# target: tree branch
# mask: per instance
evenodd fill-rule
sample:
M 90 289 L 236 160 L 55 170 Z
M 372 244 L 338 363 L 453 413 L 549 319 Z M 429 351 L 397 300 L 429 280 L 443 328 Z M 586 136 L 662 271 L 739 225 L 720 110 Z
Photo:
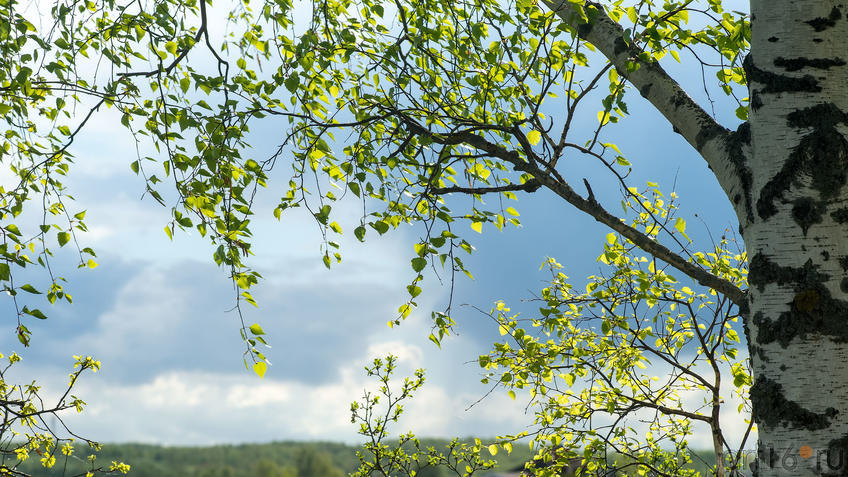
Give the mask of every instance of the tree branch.
M 587 213 L 597 221 L 607 226 L 628 239 L 644 251 L 667 263 L 696 281 L 725 295 L 738 306 L 742 306 L 745 299 L 745 292 L 726 279 L 721 278 L 686 260 L 663 245 L 657 242 L 647 235 L 628 225 L 607 211 L 595 200 L 585 199 L 575 192 L 567 183 L 559 181 L 541 171 L 528 171 L 543 185 L 580 210 Z
M 627 41 L 623 27 L 609 17 L 601 4 L 587 0 L 583 6 L 588 21 L 582 19 L 577 10 L 581 7 L 567 0 L 542 0 L 543 4 L 566 23 L 575 26 L 579 37 L 595 46 L 613 65 L 621 76 L 625 77 L 672 125 L 674 130 L 699 152 L 715 175 L 723 189 L 734 205 L 740 221 L 752 219 L 750 199 L 750 171 L 745 164 L 749 150 L 740 144 L 740 135 L 722 126 L 694 101 L 676 81 L 655 61 L 639 61 L 640 47 Z
M 519 191 L 534 192 L 540 188 L 540 184 L 535 179 L 521 184 L 511 184 L 502 186 L 488 187 L 468 187 L 454 186 L 438 188 L 431 188 L 430 192 L 437 195 L 441 195 L 449 193 L 480 194 L 513 191 Z
M 156 69 L 148 71 L 130 72 L 118 73 L 118 76 L 127 78 L 136 76 L 151 77 L 161 73 L 170 74 L 175 67 L 187 56 L 192 49 L 201 39 L 206 34 L 208 43 L 207 27 L 206 0 L 200 0 L 201 24 L 193 37 L 194 43 L 185 47 L 168 66 L 163 68 L 160 61 L 160 67 Z M 223 61 L 209 44 L 211 52 L 215 55 L 219 62 Z
M 409 129 L 412 133 L 427 137 L 435 143 L 450 145 L 467 144 L 511 164 L 515 170 L 530 173 L 538 183 L 546 187 L 569 203 L 625 237 L 646 252 L 667 263 L 699 283 L 725 295 L 738 306 L 742 306 L 745 300 L 745 292 L 729 281 L 715 275 L 678 255 L 646 234 L 627 224 L 607 211 L 592 197 L 585 199 L 563 180 L 550 172 L 544 171 L 524 160 L 517 152 L 491 142 L 479 135 L 466 131 L 443 133 L 432 132 L 406 116 L 399 114 L 399 118 Z

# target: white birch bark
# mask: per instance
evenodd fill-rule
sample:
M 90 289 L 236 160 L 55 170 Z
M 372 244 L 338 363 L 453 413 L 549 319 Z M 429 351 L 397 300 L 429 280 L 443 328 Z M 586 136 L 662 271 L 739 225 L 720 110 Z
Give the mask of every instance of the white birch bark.
M 848 277 L 848 185 L 845 178 L 848 173 L 848 31 L 848 4 L 835 1 L 752 0 L 752 47 L 746 65 L 752 107 L 750 112 L 752 189 L 756 200 L 753 222 L 742 232 L 750 259 L 750 316 L 747 322 L 755 379 L 751 394 L 759 435 L 759 476 L 848 475 Z

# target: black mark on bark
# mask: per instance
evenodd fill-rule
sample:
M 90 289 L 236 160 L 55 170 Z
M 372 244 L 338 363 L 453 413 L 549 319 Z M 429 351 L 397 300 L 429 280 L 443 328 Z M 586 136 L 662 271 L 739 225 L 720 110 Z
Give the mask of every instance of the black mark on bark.
M 834 221 L 841 224 L 848 222 L 848 208 L 844 207 L 838 209 L 830 214 Z
M 782 286 L 788 284 L 803 281 L 809 272 L 807 270 L 790 267 L 784 267 L 776 264 L 764 255 L 758 252 L 750 259 L 749 270 L 749 282 L 752 286 L 756 286 L 760 292 L 764 291 L 765 285 L 771 283 L 775 283 Z
M 577 27 L 578 35 L 582 38 L 586 38 L 590 34 L 594 27 L 596 21 L 598 17 L 599 10 L 597 5 L 590 2 L 587 2 L 584 10 L 586 14 L 587 19 L 584 23 L 580 23 Z
M 814 224 L 822 222 L 823 209 L 823 205 L 810 198 L 800 198 L 793 201 L 792 214 L 793 219 L 802 229 L 804 235 L 806 236 L 808 229 Z
M 747 348 L 750 356 L 758 356 L 762 361 L 767 362 L 769 361 L 767 357 L 763 353 L 762 349 L 755 344 L 750 331 L 750 326 L 749 324 L 752 318 L 750 312 L 750 308 L 747 300 L 741 303 L 739 307 L 739 313 L 742 318 L 743 333 L 746 338 Z
M 714 123 L 710 122 L 709 124 L 702 124 L 695 139 L 697 149 L 700 150 L 705 146 L 707 142 L 721 134 L 728 132 L 725 128 Z
M 835 66 L 843 66 L 847 63 L 843 58 L 787 58 L 779 57 L 774 61 L 774 65 L 783 68 L 787 71 L 797 71 L 806 67 L 820 69 L 828 69 Z
M 839 9 L 834 6 L 831 11 L 828 17 L 820 17 L 804 22 L 811 26 L 816 32 L 820 32 L 829 28 L 835 26 L 837 20 L 841 19 L 841 13 Z
M 798 184 L 802 178 L 809 178 L 813 189 L 819 191 L 820 207 L 824 206 L 823 202 L 837 195 L 848 178 L 848 142 L 836 128 L 837 124 L 848 123 L 848 115 L 840 110 L 832 103 L 824 103 L 790 113 L 787 118 L 787 122 L 790 127 L 801 129 L 811 128 L 811 132 L 804 136 L 793 150 L 781 169 L 763 188 L 757 203 L 757 212 L 761 218 L 766 219 L 777 213 L 775 201 L 782 198 L 792 185 Z
M 808 260 L 803 267 L 785 267 L 775 264 L 761 253 L 757 253 L 751 260 L 749 271 L 749 282 L 762 291 L 767 283 L 775 283 L 779 285 L 792 285 L 795 294 L 789 304 L 789 309 L 783 312 L 775 319 L 766 318 L 761 311 L 754 315 L 752 321 L 757 327 L 757 343 L 762 344 L 777 342 L 783 347 L 787 347 L 792 339 L 813 333 L 827 336 L 838 342 L 848 342 L 848 327 L 844 326 L 848 318 L 848 302 L 834 298 L 824 284 L 831 277 L 819 271 L 819 267 Z
M 678 91 L 672 98 L 672 103 L 676 109 L 688 103 L 690 98 L 682 91 Z
M 625 40 L 621 37 L 617 37 L 614 41 L 614 55 L 617 56 L 627 51 L 629 47 Z
M 756 82 L 764 86 L 757 91 L 761 93 L 800 92 L 817 92 L 821 91 L 821 87 L 813 76 L 809 75 L 805 75 L 801 77 L 788 76 L 763 70 L 755 66 L 751 53 L 743 60 L 743 67 L 746 73 L 747 79 L 749 84 Z
M 795 402 L 786 399 L 780 384 L 764 376 L 759 376 L 750 391 L 753 418 L 759 424 L 764 424 L 772 428 L 781 423 L 784 427 L 790 426 L 809 430 L 821 430 L 830 426 L 830 420 L 839 412 L 834 408 L 830 407 L 826 409 L 824 413 L 816 413 L 802 407 Z
M 739 125 L 736 131 L 731 135 L 727 144 L 727 150 L 729 158 L 735 169 L 741 184 L 745 202 L 745 210 L 749 221 L 754 221 L 753 210 L 753 199 L 752 192 L 753 176 L 752 171 L 747 163 L 747 158 L 742 147 L 749 145 L 751 141 L 750 124 L 746 122 Z M 736 205 L 741 198 L 738 194 L 732 199 Z
M 759 109 L 763 104 L 762 98 L 761 97 L 758 91 L 753 91 L 751 94 L 751 99 L 750 106 L 753 111 L 755 111 Z

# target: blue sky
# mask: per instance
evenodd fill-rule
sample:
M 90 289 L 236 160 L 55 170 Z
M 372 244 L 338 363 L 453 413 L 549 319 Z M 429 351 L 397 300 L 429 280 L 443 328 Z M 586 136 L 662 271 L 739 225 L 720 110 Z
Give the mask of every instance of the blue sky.
M 211 260 L 212 247 L 196 235 L 176 234 L 172 242 L 163 233 L 169 211 L 142 197 L 143 183 L 128 168 L 135 155 L 131 139 L 109 112 L 97 117 L 76 144 L 77 161 L 69 185 L 77 200 L 71 209 L 86 210 L 90 231 L 80 237 L 82 244 L 96 249 L 100 266 L 93 270 L 76 271 L 72 257 L 59 257 L 55 264 L 69 281 L 75 305 L 53 307 L 49 321 L 33 323 L 33 346 L 25 350 L 14 338 L 11 321 L 0 338 L 2 352 L 16 351 L 25 358 L 19 374 L 28 379 L 34 375 L 50 391 L 65 383 L 74 354 L 91 354 L 103 362 L 102 372 L 86 376 L 75 393 L 90 403 L 84 415 L 68 419 L 76 432 L 101 441 L 201 444 L 298 439 L 357 441 L 356 428 L 349 422 L 349 403 L 372 385 L 361 370 L 373 358 L 391 352 L 401 357 L 400 377 L 421 366 L 428 369 L 428 383 L 407 409 L 407 419 L 395 430 L 434 436 L 507 434 L 521 431 L 533 421 L 521 399 L 513 401 L 497 392 L 470 410 L 466 409 L 488 391 L 475 360 L 499 337 L 490 320 L 472 307 L 488 310 L 499 298 L 530 314 L 535 305 L 523 301 L 542 287 L 547 274 L 538 267 L 547 256 L 556 257 L 575 281 L 600 270 L 596 258 L 607 230 L 546 192 L 518 196 L 522 227 L 499 232 L 490 227 L 481 235 L 466 231 L 478 251 L 467 262 L 476 279 L 459 278 L 454 296 L 458 335 L 447 340 L 440 351 L 427 340 L 429 310 L 443 308 L 448 290 L 429 276 L 417 311 L 398 329 L 385 326 L 406 298 L 405 285 L 414 277 L 409 266 L 416 229 L 400 229 L 360 244 L 348 235 L 342 241 L 344 261 L 327 271 L 319 254 L 320 235 L 312 218 L 293 210 L 277 223 L 269 206 L 285 184 L 273 184 L 260 196 L 252 264 L 264 277 L 255 294 L 261 308 L 247 310 L 247 322 L 261 322 L 273 347 L 266 353 L 273 364 L 263 381 L 243 369 L 237 316 L 230 312 L 234 294 L 226 276 Z M 731 208 L 702 159 L 637 95 L 630 94 L 631 117 L 607 130 L 607 138 L 617 143 L 634 166 L 633 186 L 656 180 L 664 191 L 677 190 L 689 234 L 697 241 L 736 224 Z M 670 65 L 670 70 L 702 104 L 706 104 L 698 68 Z M 260 157 L 276 145 L 279 129 L 272 125 L 254 135 L 255 153 Z M 733 108 L 718 92 L 716 110 L 726 126 L 734 125 Z M 566 172 L 578 182 L 592 172 L 578 162 Z M 592 181 L 597 195 L 614 198 L 617 189 Z M 342 205 L 340 216 L 356 217 L 355 204 Z M 584 127 L 587 131 L 597 121 L 591 114 Z

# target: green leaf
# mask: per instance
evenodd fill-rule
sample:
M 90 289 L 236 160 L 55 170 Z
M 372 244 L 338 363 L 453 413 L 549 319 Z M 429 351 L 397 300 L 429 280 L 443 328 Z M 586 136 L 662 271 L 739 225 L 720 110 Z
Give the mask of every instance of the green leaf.
M 25 291 L 29 293 L 35 294 L 39 294 L 42 292 L 40 292 L 34 288 L 31 284 L 26 284 L 20 287 L 20 288 Z
M 254 335 L 264 335 L 265 333 L 264 331 L 259 324 L 255 323 L 249 327 L 250 332 Z
M 359 226 L 354 229 L 354 234 L 356 237 L 360 242 L 364 241 L 366 231 L 365 227 L 361 226 Z
M 686 227 L 686 223 L 684 219 L 679 217 L 678 217 L 675 222 L 675 229 L 679 232 L 690 242 L 691 242 L 691 240 L 688 236 L 685 231 Z
M 30 333 L 28 329 L 23 325 L 19 325 L 17 329 L 18 331 L 17 335 L 18 339 L 24 346 L 28 347 L 30 340 Z
M 482 233 L 482 222 L 477 222 L 473 221 L 470 226 L 471 226 L 472 229 L 478 233 Z
M 386 222 L 382 221 L 377 221 L 372 224 L 372 225 L 375 230 L 381 235 L 382 235 L 388 231 L 389 227 L 389 226 Z
M 531 145 L 535 145 L 539 143 L 541 139 L 541 134 L 538 130 L 533 130 L 527 134 L 527 138 Z
M 10 278 L 10 267 L 7 263 L 4 262 L 0 263 L 0 280 L 5 281 L 9 280 Z
M 740 387 L 742 386 L 750 383 L 750 378 L 747 374 L 743 373 L 739 373 L 734 376 L 734 380 L 733 382 L 735 387 Z
M 291 93 L 295 93 L 298 88 L 300 80 L 298 75 L 292 75 L 283 82 L 287 90 Z
M 245 291 L 244 290 L 241 294 L 241 295 L 248 303 L 256 307 L 258 307 L 258 305 L 249 292 Z
M 71 235 L 67 232 L 59 232 L 57 235 L 58 242 L 60 246 L 63 246 L 69 242 Z
M 411 264 L 414 271 L 419 272 L 420 272 L 426 267 L 427 261 L 425 258 L 421 257 L 416 257 L 411 260 Z
M 253 366 L 253 370 L 260 378 L 264 378 L 265 373 L 266 375 L 267 368 L 267 364 L 263 361 L 262 361 L 255 363 Z
M 28 309 L 27 307 L 23 307 L 23 312 L 29 315 L 42 320 L 46 320 L 47 316 L 43 314 L 40 310 L 36 309 Z

